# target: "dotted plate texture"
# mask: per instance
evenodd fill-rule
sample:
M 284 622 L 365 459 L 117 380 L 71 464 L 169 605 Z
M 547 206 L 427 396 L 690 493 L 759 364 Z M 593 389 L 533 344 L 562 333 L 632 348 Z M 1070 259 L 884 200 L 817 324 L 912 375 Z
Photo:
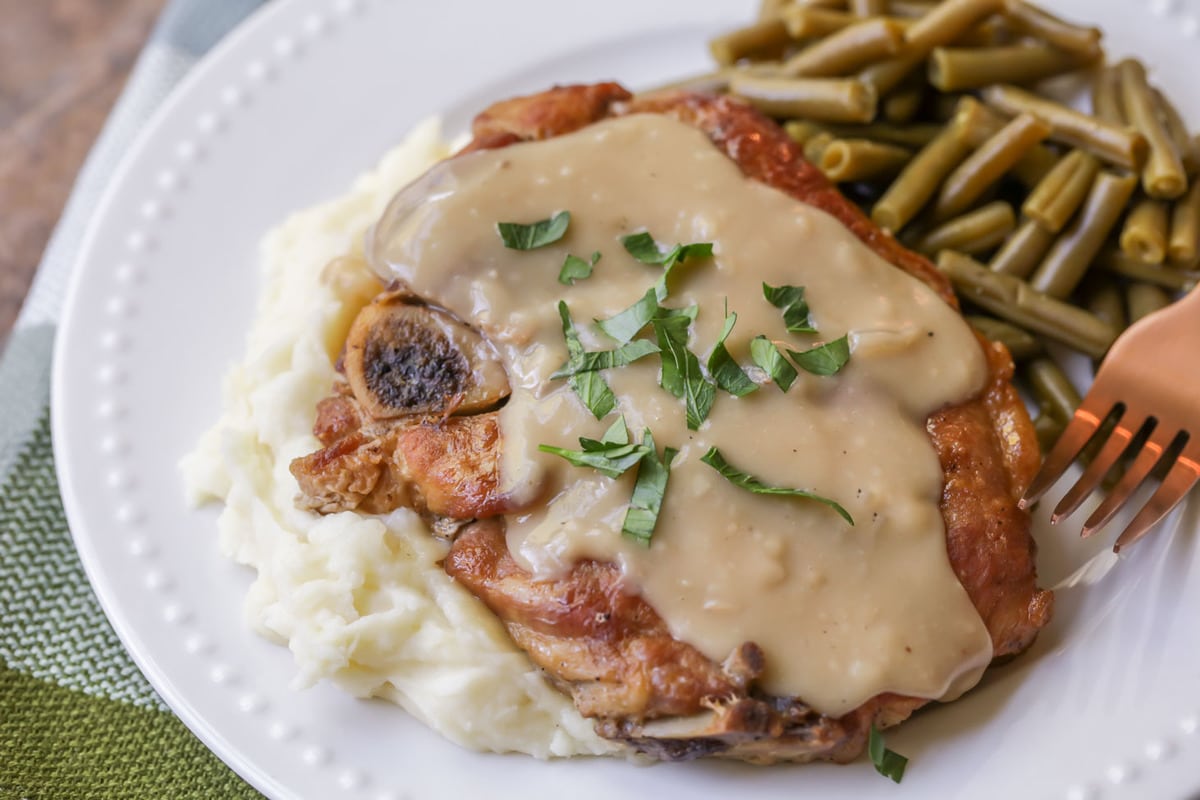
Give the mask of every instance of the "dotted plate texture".
M 408 2 L 377 0 L 277 0 L 247 22 L 195 69 L 133 146 L 96 213 L 77 265 L 55 353 L 52 423 L 57 464 L 72 531 L 91 581 L 117 633 L 162 697 L 212 749 L 259 789 L 274 798 L 426 798 L 451 796 L 604 798 L 646 796 L 728 797 L 752 787 L 757 797 L 888 798 L 1188 798 L 1200 792 L 1200 565 L 1194 502 L 1138 547 L 1099 585 L 1060 592 L 1055 620 L 1028 654 L 990 673 L 982 686 L 961 701 L 923 714 L 889 737 L 889 744 L 912 759 L 904 783 L 896 787 L 865 765 L 758 768 L 713 762 L 639 768 L 616 760 L 540 763 L 527 757 L 475 754 L 450 745 L 387 703 L 357 701 L 327 686 L 293 692 L 291 654 L 252 635 L 243 623 L 240 605 L 251 576 L 215 553 L 215 509 L 187 510 L 176 463 L 218 415 L 221 375 L 240 353 L 254 304 L 257 240 L 288 213 L 340 193 L 421 118 L 440 112 L 454 134 L 489 100 L 562 82 L 617 78 L 636 88 L 705 69 L 707 36 L 753 17 L 752 0 L 614 0 L 570 5 L 543 0 Z M 1180 102 L 1192 128 L 1200 127 L 1200 99 L 1192 83 L 1200 62 L 1200 3 L 1195 0 L 1053 0 L 1048 7 L 1104 27 L 1111 55 L 1141 54 L 1154 80 Z M 1105 545 L 1080 542 L 1038 520 L 1041 573 L 1050 586 Z

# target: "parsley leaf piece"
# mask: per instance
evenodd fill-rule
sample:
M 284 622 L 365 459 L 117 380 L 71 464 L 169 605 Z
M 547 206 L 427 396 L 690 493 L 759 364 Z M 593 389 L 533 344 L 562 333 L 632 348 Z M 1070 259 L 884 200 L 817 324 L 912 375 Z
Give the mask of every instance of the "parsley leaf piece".
M 530 224 L 507 222 L 498 222 L 496 227 L 505 247 L 522 251 L 540 248 L 558 241 L 564 236 L 570 221 L 570 212 L 562 211 L 547 219 Z
M 812 348 L 803 352 L 788 350 L 788 353 L 798 366 L 810 373 L 821 376 L 830 376 L 835 374 L 846 364 L 850 357 L 850 349 L 848 341 L 848 335 L 844 335 L 838 339 Z
M 741 397 L 756 391 L 758 387 L 745 373 L 729 353 L 724 344 L 737 319 L 737 313 L 726 314 L 724 326 L 716 344 L 709 356 L 707 364 L 708 370 L 719 388 L 735 396 Z
M 788 331 L 792 333 L 816 333 L 817 329 L 810 320 L 809 308 L 805 299 L 805 287 L 785 285 L 778 287 L 772 287 L 764 281 L 763 290 L 765 299 L 783 312 L 783 317 Z
M 592 274 L 594 267 L 602 255 L 599 251 L 595 251 L 590 258 L 590 262 L 568 253 L 558 275 L 558 281 L 565 285 L 573 285 L 575 281 L 589 278 Z
M 908 760 L 907 758 L 891 750 L 886 748 L 883 736 L 873 723 L 869 730 L 868 753 L 878 773 L 891 779 L 896 783 L 900 783 L 904 774 Z
M 574 466 L 591 467 L 611 478 L 617 478 L 640 461 L 650 450 L 645 445 L 609 443 L 599 443 L 589 439 L 586 446 L 581 438 L 581 450 L 570 450 L 554 446 L 542 444 L 538 446 L 539 451 L 548 453 L 562 457 Z
M 703 376 L 698 359 L 687 347 L 688 332 L 693 316 L 688 315 L 689 310 L 665 310 L 671 313 L 657 315 L 653 323 L 662 358 L 660 385 L 675 396 L 685 400 L 688 429 L 697 430 L 707 417 L 715 398 L 715 387 Z
M 622 526 L 622 534 L 648 548 L 659 516 L 669 477 L 671 464 L 677 453 L 676 449 L 669 447 L 665 448 L 662 460 L 657 458 L 657 448 L 650 430 L 645 430 L 642 445 L 648 449 L 639 466 L 631 501 Z
M 776 345 L 764 336 L 760 335 L 750 342 L 751 355 L 754 363 L 766 371 L 782 392 L 787 392 L 797 376 L 797 372 L 781 353 Z
M 763 483 L 757 478 L 734 467 L 727 462 L 716 447 L 712 447 L 700 460 L 714 469 L 732 483 L 755 494 L 794 496 L 814 500 L 830 507 L 853 527 L 854 523 L 849 513 L 835 501 L 806 490 L 771 486 Z
M 620 343 L 625 343 L 630 341 L 652 320 L 658 311 L 658 307 L 655 288 L 650 288 L 644 296 L 632 305 L 614 316 L 606 320 L 597 320 L 597 326 L 607 335 Z
M 586 452 L 595 452 L 602 451 L 614 445 L 629 445 L 629 436 L 627 427 L 623 414 L 609 428 L 600 440 L 596 440 L 584 437 L 579 438 L 582 449 Z
M 616 407 L 616 398 L 611 389 L 599 372 L 594 370 L 572 374 L 569 379 L 570 386 L 596 419 L 601 419 Z M 568 365 L 576 364 L 584 357 L 585 352 L 565 302 L 561 300 L 558 305 L 568 352 Z
M 659 347 L 649 340 L 639 339 L 623 345 L 616 349 L 592 352 L 584 352 L 570 361 L 550 376 L 551 379 L 559 379 L 583 373 L 625 366 L 645 356 L 659 352 Z
M 665 299 L 668 293 L 667 282 L 674 267 L 689 260 L 712 257 L 713 245 L 707 242 L 684 244 L 678 244 L 664 253 L 650 233 L 644 231 L 621 238 L 624 248 L 642 264 L 663 266 L 664 272 L 655 285 L 656 298 L 660 302 Z

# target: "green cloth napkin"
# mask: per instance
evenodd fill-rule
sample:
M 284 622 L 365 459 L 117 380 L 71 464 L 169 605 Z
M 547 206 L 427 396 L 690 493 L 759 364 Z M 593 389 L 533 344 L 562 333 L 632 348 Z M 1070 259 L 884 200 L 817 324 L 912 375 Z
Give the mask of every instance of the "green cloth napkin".
M 263 0 L 170 0 L 78 180 L 0 362 L 0 768 L 0 800 L 48 800 L 94 798 L 254 798 L 261 796 L 212 754 L 165 706 L 122 647 L 92 592 L 71 539 L 58 490 L 49 431 L 49 379 L 53 341 L 67 282 L 90 214 L 131 141 L 176 83 L 219 39 L 262 4 Z

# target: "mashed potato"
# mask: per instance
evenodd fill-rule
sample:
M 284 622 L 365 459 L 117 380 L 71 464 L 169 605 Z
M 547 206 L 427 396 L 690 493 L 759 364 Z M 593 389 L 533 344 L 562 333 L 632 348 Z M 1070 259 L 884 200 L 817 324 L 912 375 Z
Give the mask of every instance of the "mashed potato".
M 616 746 L 598 737 L 565 696 L 549 686 L 488 610 L 439 568 L 447 548 L 431 536 L 420 517 L 404 509 L 379 518 L 348 513 L 320 516 L 294 507 L 297 486 L 288 462 L 321 446 L 311 432 L 316 403 L 329 392 L 335 377 L 333 364 L 354 314 L 381 288 L 361 258 L 363 235 L 396 190 L 449 153 L 435 120 L 422 124 L 371 173 L 360 178 L 345 197 L 297 214 L 268 235 L 263 245 L 262 297 L 243 359 L 226 377 L 222 416 L 182 464 L 190 501 L 220 500 L 219 541 L 223 554 L 258 571 L 245 603 L 248 622 L 260 633 L 291 648 L 299 670 L 295 682 L 301 688 L 327 677 L 356 696 L 390 699 L 454 742 L 481 750 L 523 752 L 542 757 L 611 753 Z

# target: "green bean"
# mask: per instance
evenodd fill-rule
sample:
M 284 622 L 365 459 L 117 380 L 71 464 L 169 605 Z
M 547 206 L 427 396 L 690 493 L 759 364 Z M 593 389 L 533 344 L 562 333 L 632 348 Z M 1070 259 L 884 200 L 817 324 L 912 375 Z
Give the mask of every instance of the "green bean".
M 827 128 L 840 138 L 860 138 L 915 149 L 929 144 L 946 126 L 929 123 L 917 123 L 906 125 L 900 125 L 883 122 L 877 122 L 865 125 L 831 125 Z
M 781 10 L 781 17 L 792 39 L 813 39 L 827 36 L 862 20 L 847 11 L 792 5 Z
M 1039 264 L 1055 240 L 1055 236 L 1034 219 L 1026 219 L 1006 241 L 989 263 L 989 268 L 994 271 L 1025 279 Z
M 781 71 L 783 75 L 794 77 L 827 77 L 844 75 L 865 64 L 896 53 L 903 42 L 903 28 L 896 23 L 886 18 L 875 18 L 860 21 L 829 35 L 804 49 L 784 62 Z
M 926 14 L 918 19 L 910 26 L 905 35 L 906 41 L 914 52 L 927 53 L 935 47 L 950 43 L 984 18 L 1000 11 L 1003 4 L 1002 0 L 944 0 Z
M 860 17 L 876 17 L 888 13 L 888 0 L 850 0 L 849 5 L 851 12 Z
M 820 132 L 808 139 L 803 146 L 803 150 L 805 158 L 808 162 L 814 165 L 819 165 L 822 159 L 826 148 L 834 141 L 834 137 L 828 132 Z
M 1020 114 L 972 153 L 947 177 L 939 193 L 934 209 L 934 219 L 943 220 L 960 213 L 970 207 L 984 192 L 998 181 L 1029 149 L 1047 136 L 1050 131 L 1050 126 L 1031 114 Z
M 1126 118 L 1122 102 L 1119 81 L 1116 71 L 1110 67 L 1106 67 L 1097 71 L 1092 81 L 1091 90 L 1092 112 L 1094 116 L 1107 123 L 1117 126 L 1125 126 Z
M 728 90 L 732 74 L 736 71 L 736 68 L 728 67 L 723 67 L 708 73 L 693 75 L 641 91 L 638 95 L 648 95 L 663 92 L 682 90 L 709 93 L 722 93 Z
M 878 97 L 870 87 L 855 79 L 809 78 L 779 78 L 736 75 L 731 82 L 731 92 L 741 96 L 766 114 L 787 117 L 804 117 L 819 121 L 848 122 L 868 122 L 874 117 Z
M 1000 244 L 1015 229 L 1015 216 L 1011 206 L 1003 201 L 993 201 L 973 211 L 938 225 L 917 242 L 915 249 L 927 255 L 934 255 L 944 249 L 953 250 L 972 255 L 988 252 Z
M 1165 307 L 1171 303 L 1171 295 L 1161 287 L 1154 284 L 1139 282 L 1129 283 L 1126 290 L 1129 318 L 1131 324 L 1135 323 L 1148 315 Z
M 830 133 L 829 129 L 817 123 L 807 120 L 792 120 L 785 123 L 784 127 L 785 131 L 792 140 L 803 147 L 807 142 L 815 136 L 822 133 Z
M 986 102 L 1006 114 L 1014 116 L 1025 111 L 1039 117 L 1052 127 L 1051 139 L 1088 150 L 1108 161 L 1129 169 L 1139 169 L 1145 157 L 1147 143 L 1140 133 L 1104 122 L 1058 103 L 1008 85 L 996 85 L 982 90 L 982 96 Z
M 905 123 L 915 118 L 920 109 L 924 99 L 924 89 L 920 85 L 894 91 L 883 100 L 882 113 L 884 120 L 895 123 Z
M 1034 396 L 1045 411 L 1064 424 L 1070 421 L 1081 400 L 1079 392 L 1055 361 L 1045 356 L 1032 360 L 1023 366 L 1023 374 Z
M 968 256 L 946 249 L 938 255 L 937 265 L 950 279 L 964 299 L 987 310 L 995 315 L 1094 357 L 1104 355 L 1117 333 L 1111 326 L 1084 310 L 1036 291 L 1019 278 L 992 271 Z
M 961 126 L 952 123 L 928 144 L 918 152 L 876 203 L 871 212 L 871 218 L 876 224 L 897 234 L 921 209 L 936 192 L 941 179 L 955 168 L 968 154 L 969 148 L 962 134 Z
M 1120 248 L 1127 254 L 1145 263 L 1156 264 L 1161 263 L 1166 256 L 1168 226 L 1168 205 L 1164 202 L 1143 197 L 1135 203 L 1127 216 L 1119 237 Z
M 878 96 L 884 96 L 896 88 L 925 58 L 926 52 L 907 53 L 872 64 L 859 72 L 858 77 L 862 82 L 874 88 Z
M 968 315 L 967 320 L 975 329 L 991 341 L 1004 343 L 1015 361 L 1022 361 L 1032 357 L 1043 351 L 1040 341 L 1033 335 L 1021 328 L 1010 323 L 991 317 L 979 315 Z
M 929 82 L 940 91 L 958 91 L 977 88 L 996 83 L 1028 83 L 1080 68 L 1092 62 L 1101 54 L 1098 50 L 1090 60 L 1075 53 L 1067 53 L 1042 43 L 1024 43 L 991 47 L 939 47 L 932 51 L 928 65 Z
M 1038 441 L 1040 450 L 1044 453 L 1048 453 L 1053 447 L 1065 429 L 1066 424 L 1058 420 L 1043 407 L 1038 415 L 1033 421 L 1034 430 Z
M 1186 174 L 1191 178 L 1195 177 L 1200 171 L 1200 139 L 1192 139 L 1186 126 L 1176 107 L 1162 92 L 1154 90 L 1154 96 L 1159 114 L 1173 142 L 1181 155 L 1181 160 Z
M 818 164 L 823 173 L 831 180 L 840 183 L 870 179 L 893 174 L 899 171 L 912 155 L 910 151 L 900 147 L 859 139 L 844 139 L 831 141 L 824 149 Z
M 1172 199 L 1180 196 L 1187 190 L 1187 178 L 1184 171 L 1180 154 L 1157 113 L 1157 105 L 1146 79 L 1144 67 L 1135 60 L 1125 59 L 1116 66 L 1121 89 L 1122 104 L 1130 124 L 1144 136 L 1148 144 L 1148 155 L 1141 173 L 1143 189 L 1150 197 Z
M 955 118 L 964 128 L 964 133 L 970 146 L 976 150 L 1003 128 L 1006 120 L 970 96 L 964 96 L 957 100 Z M 1058 159 L 1053 151 L 1041 144 L 1034 144 L 1017 162 L 1012 168 L 1012 174 L 1023 184 L 1028 187 L 1033 187 L 1048 173 Z M 944 95 L 949 99 L 953 95 Z
M 1172 210 L 1170 234 L 1168 245 L 1168 257 L 1171 262 L 1187 264 L 1195 261 L 1200 250 L 1200 180 L 1195 180 L 1186 196 L 1175 202 Z
M 1186 291 L 1196 286 L 1200 279 L 1200 271 L 1195 271 L 1196 263 L 1188 264 L 1186 269 L 1173 266 L 1147 264 L 1129 257 L 1116 248 L 1102 250 L 1095 260 L 1095 265 L 1110 273 L 1123 276 L 1134 280 L 1152 283 L 1173 291 Z
M 1061 234 L 1042 263 L 1030 278 L 1030 284 L 1037 291 L 1061 299 L 1070 295 L 1081 279 L 1123 211 L 1137 184 L 1135 176 L 1101 171 L 1097 176 L 1085 201 L 1074 222 Z
M 710 52 L 720 66 L 730 66 L 744 58 L 760 58 L 780 54 L 791 41 L 791 37 L 782 19 L 777 17 L 756 22 L 748 26 L 734 30 L 713 39 L 709 42 Z
M 936 0 L 890 0 L 889 5 L 889 13 L 899 17 L 914 18 L 920 17 L 925 15 L 934 8 L 937 4 Z
M 1123 331 L 1128 325 L 1128 320 L 1125 307 L 1125 299 L 1118 285 L 1113 280 L 1100 275 L 1100 280 L 1089 281 L 1089 287 L 1084 297 L 1084 306 L 1096 316 L 1112 325 L 1119 331 Z
M 1099 163 L 1095 157 L 1083 150 L 1073 150 L 1060 159 L 1043 180 L 1036 185 L 1022 206 L 1023 214 L 1038 221 L 1050 233 L 1060 233 L 1085 199 L 1100 168 Z
M 1060 50 L 1089 58 L 1098 57 L 1100 48 L 1101 32 L 1098 28 L 1075 25 L 1058 18 L 1021 0 L 1007 0 L 1004 4 L 1004 13 L 1006 18 L 1017 30 L 1042 40 Z

